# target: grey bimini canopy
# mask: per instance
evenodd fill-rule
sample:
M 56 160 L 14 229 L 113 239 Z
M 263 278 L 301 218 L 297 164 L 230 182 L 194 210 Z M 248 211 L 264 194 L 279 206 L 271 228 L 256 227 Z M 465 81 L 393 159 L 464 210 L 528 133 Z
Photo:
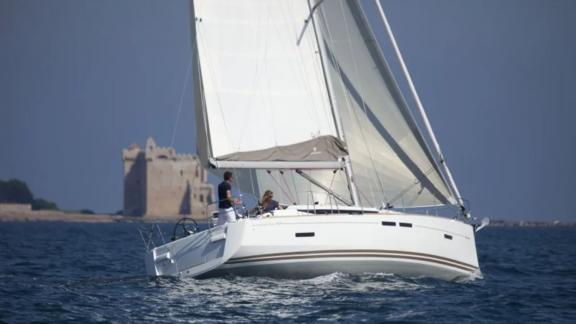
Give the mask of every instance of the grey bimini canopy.
M 276 146 L 261 150 L 246 152 L 237 152 L 219 157 L 218 161 L 335 161 L 343 156 L 347 156 L 348 152 L 344 142 L 332 136 L 322 136 L 310 140 L 289 145 L 280 146 Z

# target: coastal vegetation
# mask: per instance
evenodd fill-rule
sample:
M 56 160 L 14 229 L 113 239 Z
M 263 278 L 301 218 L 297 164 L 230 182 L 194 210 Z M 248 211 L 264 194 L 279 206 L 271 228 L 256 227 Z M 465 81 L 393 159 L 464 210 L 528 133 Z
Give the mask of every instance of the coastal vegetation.
M 11 179 L 6 181 L 0 180 L 0 203 L 30 204 L 33 210 L 59 210 L 59 209 L 56 203 L 40 198 L 35 198 L 28 186 L 25 182 L 17 179 Z

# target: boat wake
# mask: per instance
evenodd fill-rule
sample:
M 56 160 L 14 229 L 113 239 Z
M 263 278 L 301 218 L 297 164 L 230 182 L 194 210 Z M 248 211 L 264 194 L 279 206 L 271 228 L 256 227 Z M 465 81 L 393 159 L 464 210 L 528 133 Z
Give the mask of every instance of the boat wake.
M 466 276 L 458 278 L 455 280 L 454 281 L 458 283 L 468 283 L 473 282 L 477 280 L 483 280 L 484 278 L 483 274 L 480 269 L 478 269 L 476 270 L 468 276 Z
M 329 274 L 307 279 L 303 279 L 297 280 L 303 284 L 324 285 L 322 284 L 332 283 L 345 280 L 350 275 L 343 273 L 339 272 L 336 272 Z

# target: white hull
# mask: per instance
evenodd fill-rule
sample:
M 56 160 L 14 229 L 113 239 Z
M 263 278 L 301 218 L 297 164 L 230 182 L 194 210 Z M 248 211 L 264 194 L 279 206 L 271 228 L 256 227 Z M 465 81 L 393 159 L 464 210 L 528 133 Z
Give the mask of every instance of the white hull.
M 422 276 L 452 280 L 480 275 L 476 251 L 473 227 L 461 221 L 431 216 L 388 213 L 384 214 L 340 215 L 318 215 L 275 217 L 260 219 L 245 219 L 186 237 L 151 250 L 146 256 L 148 275 L 209 277 L 229 274 L 295 278 L 306 278 L 335 272 L 354 273 L 390 273 L 407 276 Z

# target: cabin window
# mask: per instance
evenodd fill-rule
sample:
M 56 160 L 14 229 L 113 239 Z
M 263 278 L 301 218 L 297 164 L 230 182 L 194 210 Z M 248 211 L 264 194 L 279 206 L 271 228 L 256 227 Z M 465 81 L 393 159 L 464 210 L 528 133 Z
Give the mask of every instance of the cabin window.
M 386 221 L 382 221 L 382 225 L 385 226 L 396 226 L 396 222 Z
M 444 234 L 444 238 L 451 240 L 454 238 L 450 235 L 446 234 Z
M 403 222 L 399 223 L 399 226 L 402 227 L 407 227 L 411 228 L 412 227 L 412 223 L 401 223 Z
M 313 232 L 303 232 L 299 233 L 295 233 L 295 236 L 298 237 L 314 237 L 315 235 L 315 233 Z

